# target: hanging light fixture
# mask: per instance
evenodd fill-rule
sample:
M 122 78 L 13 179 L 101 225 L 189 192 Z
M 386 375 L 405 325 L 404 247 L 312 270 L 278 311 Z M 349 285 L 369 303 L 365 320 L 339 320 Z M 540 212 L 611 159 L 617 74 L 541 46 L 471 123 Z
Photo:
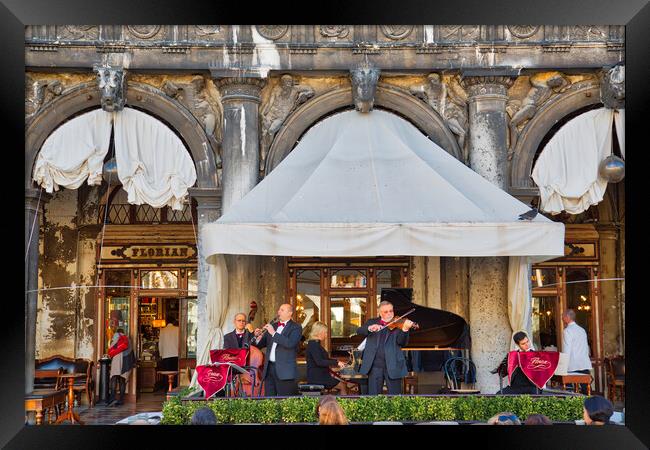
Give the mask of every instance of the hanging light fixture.
M 618 183 L 624 178 L 625 174 L 625 164 L 624 160 L 613 154 L 606 158 L 600 163 L 599 168 L 599 175 L 609 183 Z

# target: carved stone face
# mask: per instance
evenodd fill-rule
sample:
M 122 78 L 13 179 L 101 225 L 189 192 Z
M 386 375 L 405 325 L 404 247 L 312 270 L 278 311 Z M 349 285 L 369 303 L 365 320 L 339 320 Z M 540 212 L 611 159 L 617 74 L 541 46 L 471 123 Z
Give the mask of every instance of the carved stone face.
M 375 92 L 377 83 L 380 73 L 379 69 L 370 67 L 361 67 L 351 71 L 352 92 L 356 110 L 362 112 L 368 112 L 373 109 Z
M 616 109 L 623 109 L 625 106 L 625 65 L 620 65 L 612 68 L 604 74 L 601 84 L 601 99 L 606 107 Z
M 98 84 L 101 94 L 101 103 L 102 109 L 108 112 L 119 111 L 123 109 L 125 101 L 124 94 L 124 73 L 120 70 L 109 68 L 100 68 L 97 70 Z
M 280 82 L 281 86 L 285 89 L 291 88 L 293 85 L 293 80 L 291 76 L 289 75 L 283 75 L 280 80 Z

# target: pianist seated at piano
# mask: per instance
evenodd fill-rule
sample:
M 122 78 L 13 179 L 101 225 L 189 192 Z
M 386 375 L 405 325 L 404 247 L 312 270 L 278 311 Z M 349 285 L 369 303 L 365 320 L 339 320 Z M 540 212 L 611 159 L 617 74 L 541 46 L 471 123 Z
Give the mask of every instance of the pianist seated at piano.
M 520 367 L 516 367 L 513 372 L 510 378 L 510 385 L 502 389 L 498 394 L 538 394 L 539 391 L 533 382 L 529 380 L 523 372 Z M 513 339 L 517 346 L 516 351 L 528 352 L 529 351 L 534 351 L 533 346 L 525 332 L 520 331 L 514 334 Z M 493 373 L 499 373 L 500 376 L 505 373 L 507 377 L 508 355 L 506 356 L 497 369 L 494 370 Z
M 327 351 L 322 347 L 321 343 L 327 339 L 328 333 L 328 329 L 327 325 L 319 321 L 314 323 L 311 328 L 307 344 L 306 353 L 307 375 L 307 382 L 310 384 L 319 384 L 324 385 L 326 389 L 338 389 L 341 395 L 347 395 L 348 391 L 348 387 L 346 382 L 333 377 L 331 373 L 331 368 L 341 368 L 345 366 L 344 363 L 329 357 Z

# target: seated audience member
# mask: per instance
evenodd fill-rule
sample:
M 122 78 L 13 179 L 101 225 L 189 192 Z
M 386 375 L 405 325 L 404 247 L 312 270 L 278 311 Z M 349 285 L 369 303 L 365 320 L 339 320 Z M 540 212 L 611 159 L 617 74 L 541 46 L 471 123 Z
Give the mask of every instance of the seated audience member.
M 527 417 L 527 418 L 524 423 L 524 425 L 552 425 L 552 421 L 546 416 L 542 414 L 532 414 Z
M 510 412 L 502 412 L 488 419 L 487 424 L 490 425 L 521 425 L 520 421 L 516 415 Z
M 317 413 L 319 420 L 319 425 L 348 425 L 349 422 L 342 408 L 333 396 L 324 396 L 329 398 L 325 398 L 320 401 L 317 411 Z
M 614 411 L 612 403 L 603 397 L 599 396 L 593 396 L 586 399 L 585 398 L 583 410 L 583 418 L 586 425 L 606 425 L 610 423 L 610 419 Z
M 190 423 L 192 425 L 216 425 L 217 421 L 215 413 L 208 407 L 203 407 L 196 410 L 192 416 Z

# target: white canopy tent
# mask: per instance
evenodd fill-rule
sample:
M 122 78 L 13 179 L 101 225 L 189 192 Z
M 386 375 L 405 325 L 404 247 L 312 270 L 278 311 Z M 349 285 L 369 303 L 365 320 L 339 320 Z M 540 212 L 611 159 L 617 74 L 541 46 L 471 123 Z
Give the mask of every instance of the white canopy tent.
M 516 268 L 563 255 L 565 226 L 538 215 L 533 221 L 519 221 L 518 216 L 530 208 L 483 178 L 431 141 L 407 121 L 391 113 L 376 110 L 367 114 L 349 111 L 331 116 L 311 128 L 292 152 L 262 181 L 219 219 L 202 227 L 203 255 L 211 266 L 207 293 L 208 311 L 224 311 L 223 306 L 228 303 L 227 275 L 224 254 L 295 256 L 378 256 L 383 255 L 462 256 L 466 257 L 503 256 L 519 257 L 510 264 Z M 521 315 L 529 311 L 529 270 L 519 270 L 517 289 L 517 303 L 524 294 L 524 305 L 513 305 L 511 316 L 518 316 L 513 326 L 527 322 Z M 202 355 L 220 343 L 208 341 Z M 224 317 L 212 325 L 223 325 Z

